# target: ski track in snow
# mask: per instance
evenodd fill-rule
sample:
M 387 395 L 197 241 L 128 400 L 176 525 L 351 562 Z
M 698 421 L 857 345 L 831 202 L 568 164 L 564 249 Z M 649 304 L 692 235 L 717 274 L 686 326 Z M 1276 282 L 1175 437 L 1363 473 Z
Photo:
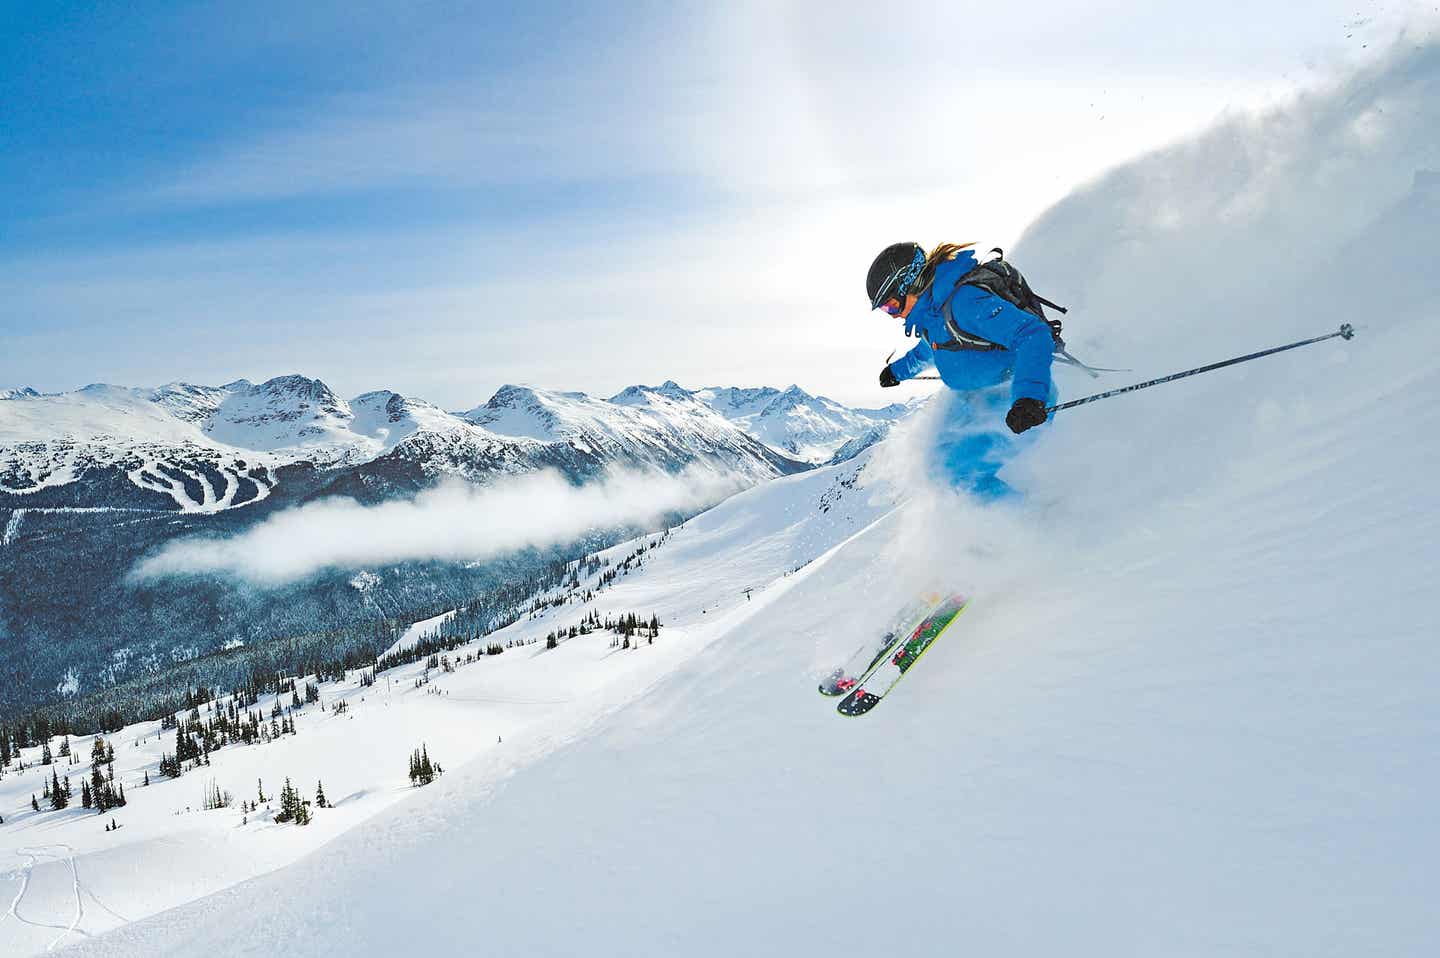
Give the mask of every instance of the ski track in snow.
M 32 927 L 57 930 L 62 933 L 50 942 L 44 950 L 51 951 L 59 946 L 68 938 L 75 935 L 90 938 L 90 934 L 79 927 L 85 916 L 83 897 L 88 894 L 102 907 L 106 907 L 84 888 L 80 880 L 74 849 L 69 845 L 61 843 L 50 845 L 17 848 L 16 853 L 27 860 L 22 869 L 21 886 L 5 915 L 0 918 L 13 918 L 18 922 Z M 20 914 L 20 907 L 30 887 L 35 867 L 43 860 L 64 861 L 69 868 L 74 902 L 74 913 L 68 925 L 31 919 Z M 117 918 L 122 917 L 111 911 Z M 62 850 L 58 854 L 54 849 Z
M 16 509 L 12 514 L 0 539 L 0 547 L 4 547 L 10 545 L 18 533 L 23 518 L 28 510 L 24 509 Z
M 182 512 L 208 514 L 232 508 L 243 508 L 260 502 L 271 494 L 277 482 L 272 468 L 265 467 L 265 479 L 248 475 L 242 476 L 231 468 L 215 465 L 216 470 L 225 480 L 224 492 L 218 492 L 210 477 L 202 471 L 187 470 L 176 464 L 165 464 L 168 468 L 196 481 L 201 489 L 201 501 L 196 502 L 181 480 L 159 469 L 161 462 L 151 461 L 128 472 L 127 479 L 138 488 L 167 495 L 176 502 Z M 240 490 L 242 479 L 248 479 L 256 488 L 256 496 L 237 506 L 234 501 Z

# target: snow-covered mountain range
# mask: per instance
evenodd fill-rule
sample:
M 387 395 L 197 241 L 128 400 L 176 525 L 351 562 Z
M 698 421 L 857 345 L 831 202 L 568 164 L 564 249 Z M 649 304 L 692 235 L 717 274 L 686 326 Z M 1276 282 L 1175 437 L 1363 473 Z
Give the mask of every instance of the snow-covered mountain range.
M 879 410 L 855 410 L 799 390 L 685 390 L 671 382 L 653 389 L 636 385 L 609 399 L 507 384 L 483 405 L 459 415 L 390 391 L 370 392 L 346 401 L 319 380 L 287 375 L 257 385 L 243 380 L 216 387 L 176 383 L 149 390 L 97 385 L 51 396 L 29 389 L 7 390 L 0 406 L 0 504 L 96 506 L 122 504 L 208 513 L 262 501 L 277 487 L 284 467 L 304 463 L 341 480 L 343 470 L 361 470 L 366 481 L 400 463 L 405 473 L 432 480 L 449 474 L 481 482 L 491 474 L 555 466 L 578 477 L 616 462 L 668 469 L 699 462 L 747 481 L 757 481 L 829 460 L 840 447 L 873 441 L 909 408 L 900 404 Z M 113 496 L 121 474 L 136 491 L 156 494 L 117 504 Z
M 856 411 L 792 390 L 755 390 L 756 401 L 744 407 L 711 400 L 737 391 L 633 387 L 610 399 L 508 384 L 482 405 L 460 414 L 389 391 L 371 391 L 347 401 L 319 380 L 287 375 L 257 385 L 241 379 L 219 387 L 176 383 L 149 390 L 98 384 L 53 396 L 16 388 L 0 401 L 0 573 L 9 583 L 0 593 L 0 633 L 19 637 L 0 646 L 0 716 L 62 696 L 76 695 L 226 647 L 265 641 L 279 633 L 340 627 L 427 607 L 443 595 L 461 595 L 491 586 L 482 563 L 415 563 L 350 569 L 336 578 L 270 593 L 196 581 L 149 582 L 146 602 L 136 603 L 129 570 L 178 539 L 227 538 L 257 527 L 281 510 L 339 496 L 370 506 L 410 500 L 453 479 L 483 488 L 505 478 L 553 470 L 578 487 L 622 469 L 705 476 L 709 496 L 813 468 L 842 442 L 850 455 L 881 436 L 907 407 Z
M 822 396 L 812 396 L 795 384 L 782 391 L 771 387 L 750 388 L 714 387 L 690 391 L 669 380 L 658 387 L 633 386 L 611 398 L 610 402 L 631 405 L 699 402 L 768 445 L 800 460 L 819 463 L 844 461 L 884 436 L 892 424 L 914 410 L 915 403 L 898 403 L 878 409 L 854 409 Z

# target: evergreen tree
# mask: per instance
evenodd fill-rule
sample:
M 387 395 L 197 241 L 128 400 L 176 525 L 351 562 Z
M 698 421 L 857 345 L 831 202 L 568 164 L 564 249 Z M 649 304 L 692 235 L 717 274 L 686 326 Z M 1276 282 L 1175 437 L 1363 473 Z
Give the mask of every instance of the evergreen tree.
M 31 801 L 31 805 L 33 810 L 37 812 L 40 810 L 39 805 L 34 794 L 32 792 Z
M 429 759 L 427 747 L 422 744 L 422 748 L 411 753 L 409 775 L 413 785 L 423 786 L 432 782 L 437 772 L 437 767 Z
M 92 797 L 96 810 L 101 813 L 109 809 L 108 787 L 99 765 L 93 766 L 90 782 Z
M 91 791 L 87 780 L 82 779 L 82 791 L 81 796 L 82 806 L 87 809 L 93 807 L 93 801 Z
M 287 777 L 280 796 L 281 811 L 276 817 L 276 822 L 287 822 L 292 821 L 299 825 L 307 825 L 310 819 L 307 805 Z
M 55 810 L 65 809 L 69 803 L 68 787 L 62 786 L 57 772 L 52 770 L 52 779 L 49 785 L 51 807 Z
M 323 788 L 323 782 L 317 781 L 316 804 L 317 808 L 325 808 L 329 807 Z
M 47 740 L 43 746 L 41 765 L 49 765 L 53 764 L 53 758 L 50 746 Z

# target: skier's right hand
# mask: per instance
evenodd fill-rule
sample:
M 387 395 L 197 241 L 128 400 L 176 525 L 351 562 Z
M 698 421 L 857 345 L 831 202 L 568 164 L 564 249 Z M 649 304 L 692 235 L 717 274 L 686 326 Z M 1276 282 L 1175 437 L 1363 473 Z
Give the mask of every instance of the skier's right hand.
M 1022 398 L 1015 401 L 1006 417 L 1006 423 L 1013 433 L 1019 434 L 1029 429 L 1042 424 L 1047 421 L 1047 411 L 1045 405 L 1041 400 L 1033 398 Z
M 900 381 L 894 374 L 888 363 L 882 370 L 879 377 L 879 383 L 881 387 L 886 388 L 898 386 Z

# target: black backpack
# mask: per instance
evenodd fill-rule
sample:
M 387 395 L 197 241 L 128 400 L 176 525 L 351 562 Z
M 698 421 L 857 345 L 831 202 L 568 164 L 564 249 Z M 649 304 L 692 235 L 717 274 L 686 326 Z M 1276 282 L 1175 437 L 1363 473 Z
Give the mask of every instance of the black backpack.
M 994 248 L 990 252 L 996 255 L 963 275 L 940 308 L 947 328 L 953 339 L 944 343 L 932 343 L 932 348 L 943 350 L 999 350 L 1007 348 L 960 329 L 953 319 L 950 303 L 957 291 L 963 286 L 976 286 L 1007 301 L 1047 323 L 1051 329 L 1055 353 L 1062 362 L 1084 369 L 1093 376 L 1102 368 L 1088 366 L 1068 354 L 1061 334 L 1062 322 L 1045 316 L 1044 306 L 1065 314 L 1067 309 L 1036 294 L 1018 269 L 1004 259 L 1002 248 Z

